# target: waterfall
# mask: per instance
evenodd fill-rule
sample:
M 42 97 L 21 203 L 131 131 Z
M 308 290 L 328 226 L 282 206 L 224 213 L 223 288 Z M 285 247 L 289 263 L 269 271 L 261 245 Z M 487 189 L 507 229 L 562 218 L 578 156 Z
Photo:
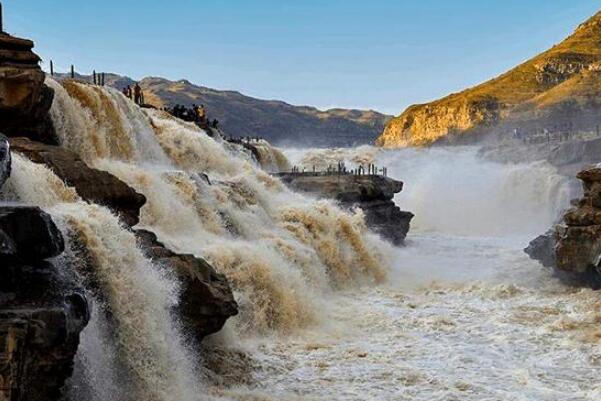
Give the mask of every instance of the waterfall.
M 89 166 L 110 172 L 147 197 L 139 226 L 153 231 L 173 251 L 203 256 L 230 280 L 242 313 L 230 324 L 240 335 L 270 332 L 288 333 L 321 321 L 330 291 L 352 285 L 382 282 L 388 273 L 390 247 L 366 228 L 361 213 L 346 213 L 329 201 L 320 201 L 291 192 L 265 170 L 288 169 L 288 163 L 282 153 L 266 143 L 257 143 L 262 166 L 256 163 L 247 148 L 208 135 L 193 124 L 182 122 L 161 111 L 140 109 L 116 90 L 70 81 L 58 83 L 49 78 L 47 83 L 56 93 L 50 113 L 61 145 L 77 153 Z M 49 169 L 15 153 L 13 174 L 5 188 L 4 195 L 7 199 L 41 206 L 51 214 L 67 238 L 69 250 L 82 261 L 77 268 L 87 285 L 95 306 L 91 325 L 84 331 L 70 393 L 73 399 L 88 397 L 95 400 L 195 400 L 202 397 L 202 380 L 196 366 L 201 357 L 192 350 L 172 313 L 178 301 L 179 284 L 171 275 L 157 268 L 138 248 L 134 234 L 105 207 L 83 201 L 73 189 L 67 186 Z
M 212 138 L 193 124 L 183 122 L 161 111 L 140 109 L 116 90 L 74 82 L 58 83 L 48 80 L 57 93 L 51 113 L 63 145 L 75 151 L 90 165 L 114 174 L 147 197 L 147 203 L 142 210 L 140 226 L 154 231 L 160 240 L 176 251 L 196 254 L 207 259 L 231 280 L 243 310 L 236 326 L 252 331 L 277 330 L 290 331 L 315 321 L 323 307 L 319 302 L 320 294 L 351 283 L 382 281 L 386 274 L 388 246 L 367 230 L 360 214 L 350 215 L 328 202 L 320 202 L 291 192 L 252 160 L 243 146 L 235 146 L 218 138 Z M 287 167 L 287 161 L 281 153 L 262 141 L 258 147 L 268 169 Z
M 121 361 L 126 368 L 127 383 L 131 388 L 123 389 L 125 394 L 131 394 L 133 399 L 164 401 L 175 399 L 182 400 L 198 400 L 195 388 L 197 382 L 194 365 L 193 352 L 187 349 L 177 323 L 171 315 L 171 310 L 177 302 L 177 283 L 152 264 L 137 247 L 134 234 L 123 227 L 116 216 L 106 208 L 82 201 L 73 189 L 66 186 L 53 172 L 43 165 L 33 163 L 17 153 L 14 157 L 14 170 L 8 182 L 8 192 L 19 200 L 40 206 L 53 216 L 67 238 L 74 238 L 83 244 L 89 257 L 90 271 L 79 271 L 87 280 L 100 288 L 95 295 L 104 299 L 100 308 L 110 315 L 115 326 L 112 333 Z M 84 339 L 84 345 L 95 340 Z
M 520 164 L 502 164 L 485 160 L 478 156 L 477 148 L 460 148 L 407 149 L 399 151 L 384 151 L 377 156 L 378 163 L 390 166 L 389 173 L 407 182 L 403 192 L 399 196 L 398 203 L 417 214 L 413 224 L 414 232 L 433 232 L 466 236 L 522 236 L 530 239 L 547 230 L 559 217 L 561 212 L 569 205 L 570 195 L 568 179 L 558 173 L 554 167 L 543 161 Z

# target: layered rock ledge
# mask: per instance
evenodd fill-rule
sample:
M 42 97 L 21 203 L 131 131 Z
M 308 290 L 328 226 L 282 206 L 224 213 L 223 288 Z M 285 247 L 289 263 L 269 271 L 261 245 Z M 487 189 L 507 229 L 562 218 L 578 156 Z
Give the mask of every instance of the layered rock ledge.
M 564 214 L 562 223 L 543 235 L 534 240 L 526 250 L 531 257 L 540 261 L 545 266 L 554 267 L 567 277 L 584 283 L 596 289 L 601 288 L 601 167 L 593 167 L 582 170 L 576 177 L 582 181 L 584 193 L 582 198 L 573 202 L 574 206 Z
M 47 143 L 58 143 L 48 112 L 52 104 L 53 96 L 53 90 L 44 84 L 45 76 L 39 65 L 40 58 L 32 51 L 34 45 L 32 41 L 11 36 L 0 31 L 0 119 L 3 133 L 9 136 L 24 136 Z
M 140 209 L 146 202 L 145 196 L 138 193 L 121 180 L 109 173 L 91 168 L 75 153 L 65 148 L 32 141 L 26 138 L 10 138 L 12 150 L 24 155 L 35 163 L 44 164 L 48 167 L 69 186 L 74 187 L 77 192 L 84 200 L 102 205 L 107 207 L 119 215 L 126 224 L 133 226 L 139 222 Z
M 326 174 L 318 173 L 280 173 L 276 174 L 286 185 L 295 190 L 335 200 L 344 208 L 360 208 L 364 212 L 367 226 L 396 245 L 402 245 L 410 228 L 410 223 L 414 215 L 409 212 L 401 210 L 393 201 L 394 195 L 401 192 L 403 188 L 403 182 L 379 175 Z

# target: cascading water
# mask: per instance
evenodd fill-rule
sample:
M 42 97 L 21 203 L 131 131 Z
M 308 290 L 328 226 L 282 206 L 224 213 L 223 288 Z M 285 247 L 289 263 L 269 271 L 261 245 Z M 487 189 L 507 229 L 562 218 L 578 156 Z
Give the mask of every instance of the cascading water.
M 566 179 L 545 163 L 506 165 L 488 162 L 477 157 L 477 149 L 460 147 L 387 151 L 366 147 L 354 149 L 316 150 L 291 149 L 285 152 L 292 164 L 310 169 L 314 165 L 335 165 L 342 160 L 349 166 L 372 163 L 388 167 L 389 175 L 406 183 L 396 200 L 401 207 L 417 213 L 405 247 L 395 251 L 393 268 L 386 284 L 376 289 L 362 289 L 338 295 L 333 304 L 332 324 L 320 330 L 305 333 L 301 341 L 260 342 L 259 351 L 263 363 L 273 369 L 257 378 L 261 385 L 240 391 L 232 391 L 234 396 L 246 399 L 267 394 L 275 399 L 400 400 L 597 400 L 601 394 L 598 379 L 601 357 L 599 318 L 601 294 L 592 291 L 567 288 L 522 252 L 528 241 L 548 228 L 569 203 L 570 195 Z
M 320 292 L 357 280 L 381 280 L 386 272 L 385 244 L 368 232 L 361 219 L 344 213 L 327 202 L 320 203 L 290 192 L 278 181 L 253 164 L 245 150 L 209 136 L 192 124 L 184 123 L 162 112 L 131 110 L 132 104 L 116 91 L 73 82 L 62 85 L 50 81 L 56 92 L 56 99 L 51 112 L 63 144 L 78 153 L 94 167 L 108 171 L 120 178 L 147 197 L 147 205 L 142 209 L 141 226 L 151 230 L 172 249 L 205 257 L 229 278 L 238 292 L 243 311 L 239 323 L 254 330 L 274 329 L 293 330 L 315 320 L 320 308 L 316 303 Z M 259 147 L 269 154 L 274 165 L 283 165 L 286 159 L 270 146 L 263 144 Z M 95 123 L 82 136 L 77 118 L 82 115 L 90 117 Z M 209 173 L 209 182 L 204 176 Z
M 317 201 L 291 192 L 252 161 L 252 153 L 243 147 L 212 138 L 193 125 L 181 122 L 162 112 L 140 109 L 115 90 L 69 81 L 60 84 L 48 78 L 48 84 L 56 91 L 51 115 L 62 145 L 76 152 L 92 167 L 111 172 L 147 197 L 139 226 L 153 231 L 171 250 L 203 256 L 230 279 L 242 311 L 233 324 L 239 335 L 252 336 L 262 333 L 291 333 L 320 321 L 328 304 L 324 301 L 335 288 L 347 288 L 349 284 L 381 282 L 387 274 L 389 246 L 367 230 L 360 214 L 347 214 L 329 202 Z M 172 311 L 177 301 L 178 284 L 159 270 L 138 249 L 134 235 L 106 208 L 84 202 L 49 170 L 17 155 L 13 176 L 8 187 L 14 198 L 43 207 L 55 218 L 73 245 L 73 252 L 91 266 L 80 272 L 89 284 L 96 306 L 90 326 L 84 331 L 77 365 L 80 370 L 72 380 L 70 392 L 72 399 L 84 398 L 118 400 L 195 400 L 202 396 L 200 375 L 195 366 L 199 358 L 187 345 Z M 286 159 L 279 151 L 262 142 L 256 148 L 268 170 L 287 167 Z M 102 357 L 98 347 L 113 349 L 116 355 Z
M 124 229 L 118 219 L 108 209 L 82 201 L 73 189 L 69 188 L 45 166 L 33 163 L 19 155 L 14 155 L 14 171 L 7 184 L 9 193 L 21 201 L 41 206 L 53 216 L 67 237 L 72 237 L 83 243 L 88 254 L 91 271 L 80 272 L 88 282 L 93 282 L 99 288 L 97 297 L 104 297 L 101 307 L 107 309 L 96 313 L 109 313 L 115 326 L 111 334 L 114 338 L 116 348 L 126 371 L 119 374 L 127 376 L 126 386 L 118 399 L 140 399 L 162 401 L 173 399 L 193 401 L 197 399 L 194 359 L 190 357 L 192 351 L 186 349 L 177 325 L 170 315 L 170 311 L 177 301 L 177 287 L 175 282 L 167 277 L 145 257 L 137 247 L 133 233 Z M 98 365 L 89 367 L 91 382 L 104 367 L 103 361 L 91 361 L 89 354 L 87 362 Z M 84 332 L 84 345 L 94 346 L 103 344 L 98 340 L 85 338 L 88 333 Z M 93 384 L 89 385 L 107 391 L 107 383 Z M 91 334 L 98 334 L 98 319 L 87 330 L 97 330 Z M 88 352 L 97 354 L 100 350 L 92 348 Z M 93 399 L 106 399 L 101 396 Z

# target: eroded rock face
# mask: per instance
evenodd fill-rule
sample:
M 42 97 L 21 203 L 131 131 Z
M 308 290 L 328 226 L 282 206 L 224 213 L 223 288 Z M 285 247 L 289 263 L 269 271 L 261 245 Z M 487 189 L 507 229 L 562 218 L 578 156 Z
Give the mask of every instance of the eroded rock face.
M 410 227 L 410 222 L 414 215 L 410 212 L 402 211 L 393 201 L 394 195 L 402 191 L 403 183 L 390 178 L 376 175 L 325 175 L 318 173 L 281 173 L 276 175 L 290 187 L 296 190 L 336 200 L 345 208 L 359 207 L 364 211 L 367 226 L 396 245 L 402 245 Z
M 234 299 L 232 291 L 224 275 L 218 274 L 210 264 L 203 259 L 187 254 L 177 254 L 168 249 L 158 241 L 156 235 L 146 230 L 136 230 L 135 232 L 140 246 L 147 256 L 151 258 L 160 265 L 176 273 L 182 285 L 178 314 L 182 317 L 184 328 L 194 334 L 198 340 L 202 340 L 205 336 L 218 332 L 222 328 L 228 318 L 238 313 L 237 303 Z
M 109 173 L 91 168 L 73 152 L 61 147 L 34 142 L 26 138 L 10 138 L 12 150 L 22 154 L 35 163 L 45 164 L 68 185 L 74 187 L 79 195 L 85 200 L 106 206 L 119 215 L 126 224 L 132 226 L 138 224 L 140 210 L 147 200 L 143 195 L 138 193 L 118 178 Z
M 34 45 L 32 41 L 13 37 L 4 33 L 0 33 L 0 131 L 9 136 L 24 136 L 47 143 L 58 143 L 51 124 L 47 111 L 51 108 L 54 92 L 44 84 L 45 76 L 39 65 L 40 58 L 32 51 Z
M 601 167 L 596 167 L 582 170 L 577 176 L 583 183 L 584 193 L 583 197 L 574 208 L 570 209 L 564 216 L 564 225 L 558 227 L 556 232 L 557 240 L 555 251 L 558 269 L 580 276 L 595 288 L 601 287 Z
M 426 104 L 413 105 L 390 121 L 376 143 L 381 146 L 388 147 L 422 146 L 434 143 L 473 143 L 490 134 L 496 134 L 501 138 L 511 136 L 514 129 L 518 128 L 532 132 L 536 130 L 574 122 L 579 130 L 592 131 L 598 123 L 599 107 L 599 91 L 601 56 L 601 11 L 583 24 L 571 35 L 553 47 L 508 71 L 483 83 Z
M 0 190 L 4 183 L 10 175 L 11 169 L 11 159 L 10 146 L 7 139 L 0 133 Z
M 34 262 L 60 255 L 64 250 L 64 243 L 61 233 L 52 221 L 50 216 L 37 207 L 5 206 L 0 208 L 0 263 L 29 262 Z
M 380 137 L 376 140 L 376 145 L 388 148 L 428 145 L 444 137 L 454 134 L 467 132 L 471 130 L 488 126 L 494 126 L 500 118 L 504 107 L 495 97 L 486 97 L 457 100 L 452 96 L 430 104 L 412 106 L 399 116 L 392 119 L 388 124 Z
M 73 272 L 61 267 L 61 259 L 51 262 L 44 259 L 59 255 L 63 249 L 62 236 L 48 215 L 35 207 L 0 207 L 0 306 L 0 400 L 15 401 L 51 401 L 60 399 L 61 391 L 65 381 L 72 373 L 74 359 L 79 343 L 79 336 L 89 319 L 88 305 L 83 290 Z

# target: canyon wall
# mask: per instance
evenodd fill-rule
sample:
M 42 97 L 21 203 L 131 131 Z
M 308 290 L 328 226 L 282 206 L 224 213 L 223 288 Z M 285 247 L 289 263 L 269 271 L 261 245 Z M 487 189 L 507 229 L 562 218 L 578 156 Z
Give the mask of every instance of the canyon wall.
M 557 45 L 511 70 L 487 82 L 429 103 L 411 106 L 399 116 L 390 121 L 377 141 L 377 145 L 390 148 L 429 145 L 437 142 L 450 143 L 473 143 L 484 135 L 495 134 L 501 137 L 511 136 L 515 129 L 530 133 L 546 129 L 595 130 L 599 122 L 597 117 L 601 109 L 601 13 L 598 13 L 577 28 L 573 34 Z

